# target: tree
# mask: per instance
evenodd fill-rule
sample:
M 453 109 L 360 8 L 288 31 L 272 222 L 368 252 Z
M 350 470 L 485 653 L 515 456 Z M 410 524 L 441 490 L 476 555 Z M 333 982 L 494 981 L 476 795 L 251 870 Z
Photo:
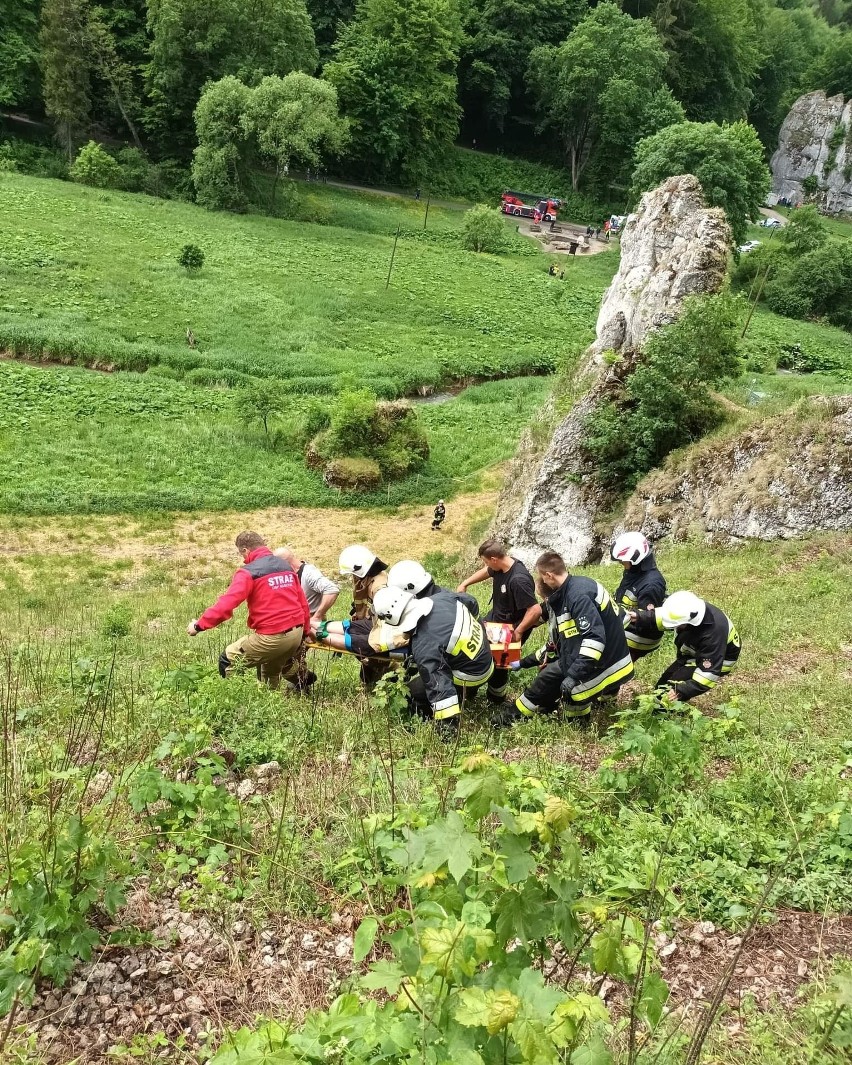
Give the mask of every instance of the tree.
M 829 236 L 827 227 L 815 205 L 804 205 L 796 210 L 791 216 L 789 221 L 782 234 L 785 246 L 795 255 L 802 255 L 815 250 L 825 244 Z
M 553 130 L 561 140 L 570 168 L 573 188 L 577 190 L 583 172 L 607 137 L 630 157 L 634 141 L 626 146 L 609 124 L 614 114 L 618 116 L 634 94 L 648 104 L 661 87 L 666 57 L 656 31 L 648 20 L 630 18 L 613 3 L 605 2 L 592 9 L 560 46 L 535 49 L 530 59 L 530 81 L 536 96 L 541 128 Z M 611 162 L 617 166 L 624 159 L 615 159 Z
M 538 46 L 560 43 L 579 22 L 587 10 L 586 0 L 477 0 L 470 5 L 465 23 L 465 36 L 462 46 L 459 80 L 466 121 L 484 125 L 502 133 L 507 118 L 532 126 L 526 76 L 531 53 Z
M 847 97 L 852 96 L 852 31 L 848 31 L 834 37 L 821 55 L 817 57 L 809 76 L 810 85 L 815 89 L 823 89 L 830 96 L 840 93 Z
M 749 113 L 749 121 L 756 129 L 767 151 L 774 151 L 782 122 L 794 101 L 806 87 L 807 74 L 813 63 L 813 56 L 821 54 L 832 34 L 825 22 L 810 9 L 802 8 L 787 9 L 770 7 L 767 11 L 761 30 L 760 41 L 762 59 L 753 83 L 753 97 Z
M 238 393 L 235 399 L 235 411 L 242 422 L 247 428 L 258 421 L 262 424 L 267 443 L 275 445 L 270 433 L 270 419 L 280 411 L 282 403 L 280 388 L 276 383 L 267 380 L 260 383 L 251 385 Z
M 321 61 L 325 62 L 332 57 L 335 43 L 341 31 L 354 17 L 356 4 L 355 0 L 307 0 L 307 7 L 311 20 Z
M 456 101 L 458 58 L 461 32 L 456 0 L 360 0 L 354 20 L 345 28 L 339 40 L 335 60 L 325 65 L 325 77 L 337 88 L 341 109 L 352 122 L 352 154 L 372 175 L 385 178 L 400 177 L 418 185 L 439 162 L 451 146 L 458 131 L 460 110 Z
M 750 0 L 658 0 L 652 18 L 665 42 L 669 57 L 667 81 L 690 119 L 705 121 L 734 121 L 745 117 L 752 97 L 752 88 L 761 58 L 758 30 L 759 5 Z
M 700 437 L 720 420 L 720 412 L 708 396 L 708 386 L 739 373 L 738 350 L 741 302 L 728 294 L 688 298 L 678 321 L 650 335 L 634 372 L 626 378 L 622 394 L 598 407 L 587 419 L 588 449 L 596 460 L 599 479 L 606 488 L 625 491 L 636 485 L 642 475 L 658 465 L 672 450 Z
M 135 119 L 142 107 L 134 82 L 131 66 L 120 56 L 115 35 L 107 23 L 105 13 L 101 8 L 94 8 L 87 13 L 86 37 L 94 73 L 100 77 L 108 88 L 108 94 L 130 134 L 137 149 L 142 150 Z
M 38 78 L 39 40 L 39 24 L 36 0 L 0 0 L 0 106 L 13 106 L 29 103 L 35 96 Z
M 88 127 L 90 107 L 90 81 L 87 33 L 87 8 L 85 0 L 45 0 L 42 10 L 40 35 L 44 101 L 46 113 L 54 120 L 58 139 L 71 162 L 77 144 Z
M 99 188 L 118 188 L 121 183 L 122 176 L 121 169 L 117 161 L 95 142 L 91 140 L 81 149 L 70 170 L 70 177 L 76 182 Z
M 146 120 L 148 128 L 159 136 L 165 147 L 187 154 L 193 141 L 192 117 L 206 82 L 232 75 L 249 85 L 255 85 L 267 74 L 284 75 L 295 70 L 314 71 L 319 58 L 304 0 L 150 0 L 148 24 L 151 40 L 147 85 L 151 101 Z
M 633 176 L 633 195 L 637 197 L 673 175 L 692 174 L 700 180 L 707 205 L 722 207 L 726 212 L 736 243 L 743 241 L 749 219 L 757 217 L 770 187 L 770 177 L 760 142 L 753 128 L 743 121 L 725 127 L 713 123 L 684 122 L 666 128 L 640 142 L 636 151 L 636 166 Z
M 230 76 L 207 85 L 195 109 L 195 122 L 198 144 L 193 156 L 192 173 L 198 203 L 210 209 L 244 210 L 248 200 L 247 188 L 251 161 L 250 152 L 250 126 L 247 118 L 252 90 L 236 77 Z
M 211 209 L 243 209 L 247 202 L 251 164 L 259 156 L 274 160 L 276 170 L 271 199 L 273 210 L 278 181 L 293 159 L 317 166 L 325 154 L 342 150 L 347 132 L 346 123 L 338 116 L 336 92 L 330 84 L 296 71 L 283 78 L 268 76 L 254 89 L 234 77 L 227 77 L 206 86 L 195 112 L 198 145 L 194 154 L 192 172 L 199 203 Z
M 270 208 L 274 210 L 277 185 L 281 174 L 286 172 L 293 160 L 313 166 L 318 166 L 324 157 L 342 151 L 347 135 L 347 123 L 339 117 L 337 93 L 331 84 L 296 71 L 283 78 L 268 75 L 252 92 L 248 105 L 247 120 L 254 133 L 260 155 L 272 159 L 276 167 Z
M 480 203 L 467 211 L 463 221 L 463 234 L 464 246 L 468 249 L 476 252 L 499 253 L 505 245 L 505 225 L 499 210 Z

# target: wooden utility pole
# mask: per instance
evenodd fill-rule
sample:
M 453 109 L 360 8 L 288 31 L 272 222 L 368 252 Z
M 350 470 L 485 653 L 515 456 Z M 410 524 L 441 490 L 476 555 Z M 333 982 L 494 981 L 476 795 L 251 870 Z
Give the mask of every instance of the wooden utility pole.
M 386 290 L 388 289 L 391 277 L 391 274 L 394 262 L 396 248 L 400 232 L 400 226 L 398 225 L 393 246 L 386 283 Z

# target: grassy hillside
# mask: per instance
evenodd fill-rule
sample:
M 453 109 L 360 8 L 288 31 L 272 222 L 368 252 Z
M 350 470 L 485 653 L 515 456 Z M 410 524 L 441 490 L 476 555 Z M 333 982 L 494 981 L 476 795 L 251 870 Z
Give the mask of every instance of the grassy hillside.
M 308 186 L 318 224 L 211 213 L 189 205 L 130 194 L 107 193 L 69 184 L 4 174 L 0 253 L 4 281 L 0 314 L 0 345 L 23 355 L 137 370 L 154 366 L 197 383 L 237 383 L 251 377 L 276 377 L 296 393 L 324 394 L 334 390 L 339 375 L 353 372 L 385 395 L 405 394 L 420 386 L 473 375 L 496 376 L 552 370 L 568 345 L 585 339 L 599 298 L 615 267 L 614 254 L 579 262 L 571 284 L 554 287 L 534 243 L 512 236 L 510 256 L 478 256 L 461 249 L 459 213 L 432 208 L 424 231 L 424 204 L 381 196 L 369 197 L 327 187 Z M 202 272 L 191 278 L 176 264 L 179 249 L 191 241 L 207 254 Z M 396 227 L 402 227 L 390 288 L 385 287 Z M 186 328 L 196 334 L 198 350 L 187 349 Z
M 696 713 L 661 723 L 627 707 L 631 694 L 649 690 L 670 648 L 641 663 L 620 726 L 604 735 L 538 721 L 504 735 L 488 732 L 485 706 L 470 708 L 460 750 L 441 748 L 427 727 L 408 732 L 393 705 L 370 704 L 358 693 L 353 665 L 314 653 L 320 681 L 312 699 L 266 693 L 248 677 L 222 682 L 214 673 L 219 646 L 242 630 L 240 620 L 191 642 L 182 627 L 219 592 L 235 564 L 230 534 L 248 521 L 275 537 L 313 546 L 312 557 L 328 567 L 349 533 L 365 539 L 391 560 L 411 552 L 426 558 L 439 578 L 454 581 L 453 559 L 494 500 L 484 495 L 451 512 L 442 555 L 430 554 L 427 509 L 376 519 L 343 510 L 314 538 L 320 516 L 290 511 L 214 517 L 198 522 L 96 518 L 88 522 L 4 519 L 0 650 L 7 682 L 4 766 L 14 748 L 16 770 L 8 779 L 3 861 L 22 878 L 63 833 L 84 789 L 88 844 L 94 897 L 132 900 L 110 918 L 110 961 L 141 972 L 126 1001 L 108 985 L 78 985 L 74 1011 L 52 1015 L 44 997 L 17 1021 L 50 1027 L 53 1062 L 111 1051 L 117 1061 L 154 1060 L 161 1051 L 194 1062 L 202 1021 L 174 1002 L 177 985 L 203 997 L 216 1044 L 222 1025 L 252 1024 L 257 1007 L 283 1019 L 325 1002 L 352 969 L 351 932 L 366 914 L 379 918 L 386 933 L 406 925 L 394 899 L 407 878 L 388 848 L 392 832 L 404 833 L 466 803 L 451 796 L 465 753 L 479 743 L 495 753 L 511 797 L 554 791 L 575 810 L 569 863 L 579 922 L 630 937 L 624 922 L 651 913 L 659 920 L 648 965 L 671 983 L 670 1013 L 642 1041 L 670 1065 L 685 1061 L 685 1045 L 739 936 L 748 942 L 704 1061 L 764 1065 L 840 1062 L 832 1040 L 818 1052 L 827 1014 L 813 999 L 830 986 L 850 924 L 832 915 L 852 910 L 848 721 L 849 645 L 842 624 L 852 572 L 849 538 L 824 537 L 726 552 L 677 545 L 659 556 L 672 587 L 692 586 L 731 612 L 745 641 L 740 667 Z M 277 759 L 283 774 L 238 805 L 223 781 L 206 785 L 204 750 L 232 750 L 241 780 L 256 763 Z M 9 920 L 46 949 L 51 962 L 68 957 L 70 941 L 38 929 L 39 901 Z M 292 943 L 286 956 L 307 966 L 285 981 L 279 962 L 269 962 L 262 988 L 253 977 L 263 943 Z M 452 905 L 447 871 L 410 889 L 412 904 Z M 598 1016 L 591 1029 L 625 1061 L 626 1035 Z M 626 975 L 612 959 L 608 1003 L 616 1015 Z M 159 783 L 182 768 L 183 790 L 157 801 Z M 588 572 L 614 587 L 615 570 L 595 568 Z M 594 963 L 577 942 L 580 976 Z M 170 941 L 162 923 L 173 919 L 183 931 Z M 803 942 L 790 940 L 792 911 Z M 57 890 L 74 864 L 55 871 Z M 204 959 L 203 973 L 190 974 L 194 957 Z M 35 1047 L 18 1061 L 41 1061 Z M 152 817 L 170 833 L 158 840 Z M 484 858 L 481 891 L 491 883 Z M 746 934 L 756 906 L 760 924 Z M 495 826 L 482 823 L 484 842 Z M 345 595 L 334 613 L 345 616 Z

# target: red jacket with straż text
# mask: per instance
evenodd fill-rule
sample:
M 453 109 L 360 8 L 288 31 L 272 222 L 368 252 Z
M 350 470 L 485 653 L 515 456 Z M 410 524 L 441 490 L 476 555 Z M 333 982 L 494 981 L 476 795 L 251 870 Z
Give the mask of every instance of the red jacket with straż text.
M 228 589 L 216 602 L 202 614 L 197 623 L 201 630 L 211 629 L 232 617 L 234 610 L 245 601 L 248 605 L 248 627 L 261 635 L 274 635 L 301 624 L 305 633 L 310 633 L 310 610 L 298 578 L 288 563 L 274 555 L 268 547 L 263 546 L 254 549 L 246 556 L 245 565 L 236 572 Z

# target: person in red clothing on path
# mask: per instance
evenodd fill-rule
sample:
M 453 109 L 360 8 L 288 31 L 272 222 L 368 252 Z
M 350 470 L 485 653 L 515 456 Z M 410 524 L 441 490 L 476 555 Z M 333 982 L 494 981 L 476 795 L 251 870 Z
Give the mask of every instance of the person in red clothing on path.
M 310 633 L 310 609 L 298 578 L 289 563 L 274 555 L 260 535 L 247 530 L 237 535 L 235 543 L 245 563 L 235 574 L 227 591 L 197 619 L 188 623 L 187 632 L 191 636 L 215 627 L 231 618 L 235 609 L 245 601 L 248 605 L 248 625 L 252 632 L 226 647 L 219 660 L 219 669 L 222 676 L 227 676 L 238 661 L 258 669 L 261 680 L 273 689 L 278 687 L 282 676 L 295 683 L 298 672 L 298 651 L 305 635 Z

